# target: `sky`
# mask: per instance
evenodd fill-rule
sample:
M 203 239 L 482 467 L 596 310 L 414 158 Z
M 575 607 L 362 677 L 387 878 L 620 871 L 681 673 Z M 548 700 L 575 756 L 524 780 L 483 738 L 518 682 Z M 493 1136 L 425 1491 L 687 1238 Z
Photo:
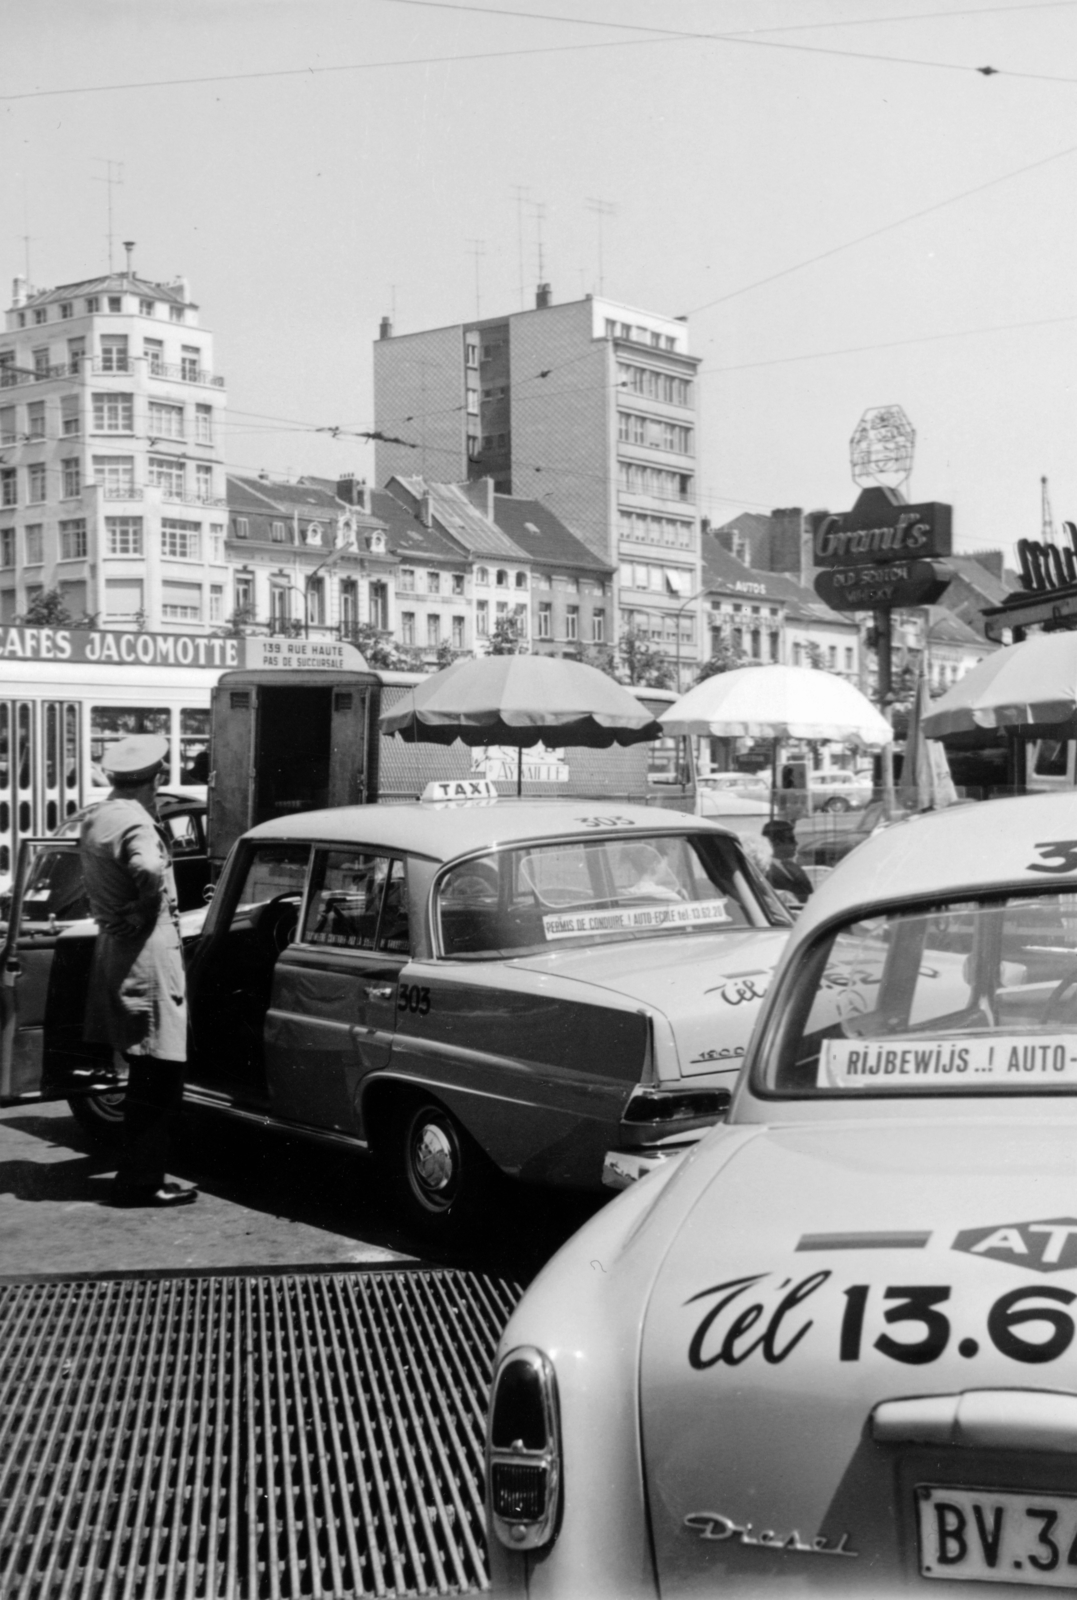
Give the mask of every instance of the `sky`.
M 1077 204 L 1077 0 L 996 4 L 959 0 L 237 0 L 41 0 L 4 9 L 0 81 L 0 288 L 24 270 L 40 289 L 105 272 L 111 199 L 114 266 L 132 238 L 136 272 L 155 281 L 187 276 L 228 390 L 224 461 L 231 471 L 373 475 L 372 343 L 385 314 L 401 333 L 531 306 L 541 270 L 558 302 L 601 291 L 627 305 L 689 318 L 691 352 L 701 358 L 697 449 L 700 510 L 714 522 L 782 505 L 845 510 L 855 498 L 848 443 L 865 409 L 900 404 L 917 432 L 909 498 L 952 503 L 956 549 L 977 552 L 1040 536 L 1042 476 L 1047 475 L 1055 522 L 1077 518 Z

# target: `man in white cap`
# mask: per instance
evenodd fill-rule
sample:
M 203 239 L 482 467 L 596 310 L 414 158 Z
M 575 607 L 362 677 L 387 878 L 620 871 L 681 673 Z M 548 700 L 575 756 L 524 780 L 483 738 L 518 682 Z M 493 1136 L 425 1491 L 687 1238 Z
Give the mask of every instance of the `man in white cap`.
M 167 837 L 157 819 L 155 793 L 169 751 L 166 739 L 155 735 L 136 735 L 111 746 L 101 763 L 113 786 L 107 799 L 88 814 L 81 827 L 80 850 L 85 884 L 98 931 L 84 1029 L 86 1040 L 105 1043 L 123 1055 L 128 1067 L 123 1153 L 114 1189 L 115 1204 L 172 1207 L 193 1203 L 198 1190 L 165 1180 L 170 1120 L 181 1102 L 187 1043 L 187 1016 L 184 973 L 175 885 Z

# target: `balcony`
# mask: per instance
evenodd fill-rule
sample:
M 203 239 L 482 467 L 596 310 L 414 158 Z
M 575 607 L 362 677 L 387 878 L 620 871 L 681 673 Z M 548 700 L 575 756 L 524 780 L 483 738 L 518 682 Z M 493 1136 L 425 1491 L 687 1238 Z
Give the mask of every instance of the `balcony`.
M 147 375 L 168 380 L 189 383 L 204 387 L 225 388 L 224 377 L 187 364 L 180 365 L 150 361 L 147 370 Z
M 163 502 L 188 506 L 214 508 L 225 508 L 228 503 L 226 499 L 206 495 L 190 494 L 163 486 L 158 485 L 161 489 L 161 497 Z
M 172 364 L 149 360 L 146 368 L 147 376 L 204 387 L 225 388 L 224 377 L 188 364 Z M 94 375 L 129 375 L 135 371 L 137 363 L 148 358 L 129 355 L 125 357 L 117 355 L 106 361 L 98 356 L 82 364 L 88 366 Z M 47 376 L 64 376 L 67 368 L 50 368 Z M 30 375 L 18 381 L 34 381 L 34 376 Z
M 52 365 L 38 369 L 16 368 L 7 365 L 0 367 L 0 389 L 32 384 L 65 377 L 80 375 L 80 365 L 76 363 L 71 365 L 63 364 Z
M 143 495 L 143 487 L 133 484 L 119 484 L 112 482 L 102 482 L 98 480 L 88 480 L 86 487 L 100 489 L 102 499 L 110 501 L 123 500 L 140 500 Z

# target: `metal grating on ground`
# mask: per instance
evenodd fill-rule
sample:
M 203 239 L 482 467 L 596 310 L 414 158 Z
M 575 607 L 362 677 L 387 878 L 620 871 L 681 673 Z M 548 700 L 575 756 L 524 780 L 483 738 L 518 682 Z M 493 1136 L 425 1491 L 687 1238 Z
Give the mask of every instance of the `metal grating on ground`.
M 488 1588 L 483 1511 L 482 1460 L 485 1414 L 496 1341 L 522 1290 L 515 1283 L 463 1271 L 418 1269 L 105 1278 L 0 1284 L 0 1596 L 7 1600 L 337 1600 L 355 1596 L 456 1594 Z

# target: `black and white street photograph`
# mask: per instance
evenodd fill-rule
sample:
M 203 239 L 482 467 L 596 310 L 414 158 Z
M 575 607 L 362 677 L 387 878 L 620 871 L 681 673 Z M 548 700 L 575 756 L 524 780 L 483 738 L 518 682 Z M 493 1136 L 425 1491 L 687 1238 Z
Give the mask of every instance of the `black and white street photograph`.
M 0 1600 L 708 1600 L 965 1600 L 1077 1589 L 1077 0 L 44 0 L 0 12 Z

